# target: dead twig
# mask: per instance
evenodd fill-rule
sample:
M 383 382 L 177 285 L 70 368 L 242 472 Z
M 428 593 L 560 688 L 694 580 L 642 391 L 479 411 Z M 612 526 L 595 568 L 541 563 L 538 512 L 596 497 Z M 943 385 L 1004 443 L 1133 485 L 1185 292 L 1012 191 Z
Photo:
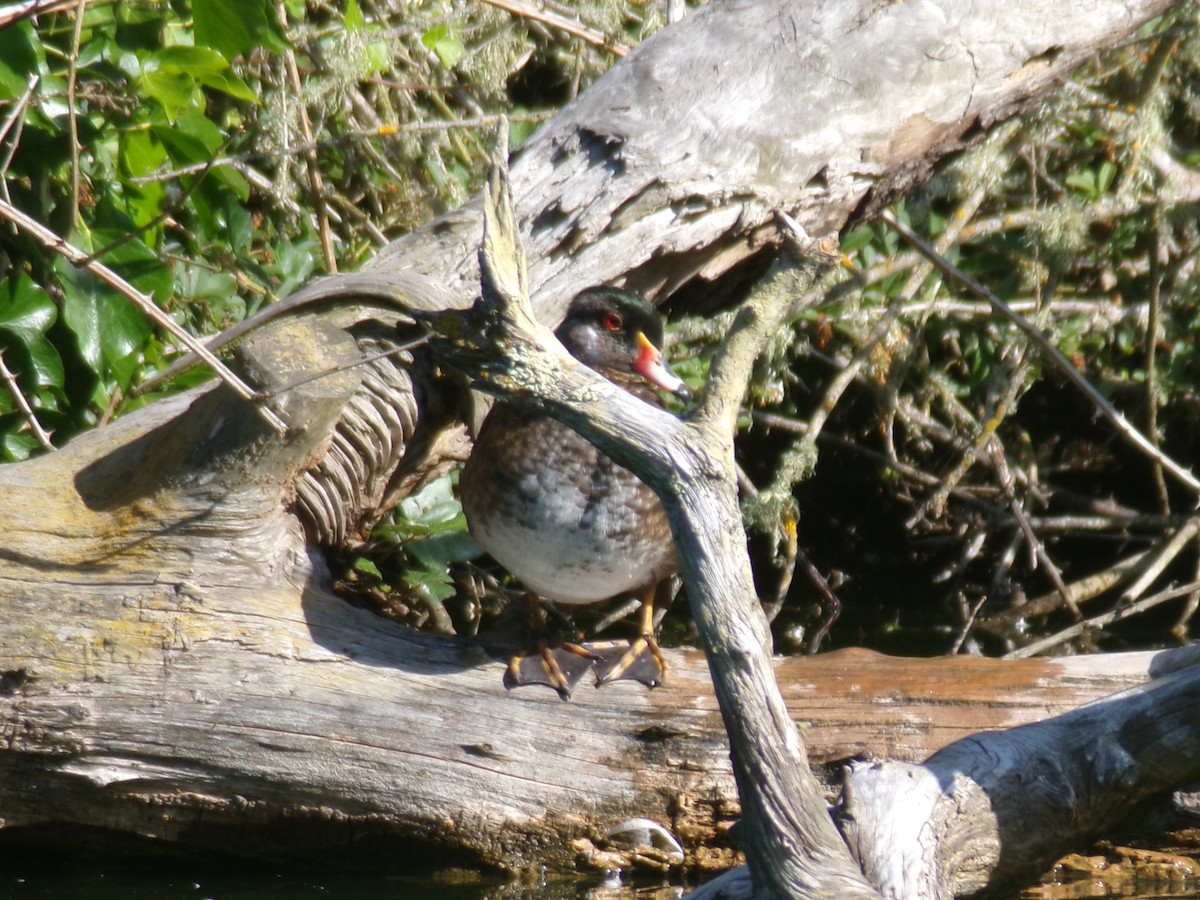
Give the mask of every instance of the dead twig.
M 1200 581 L 1195 581 L 1179 587 L 1167 589 L 1138 601 L 1075 624 L 1054 634 L 1004 655 L 1003 659 L 1015 659 L 1032 657 L 1090 631 L 1097 631 L 1107 626 L 1139 614 L 1171 600 L 1191 594 L 1200 589 Z
M 1029 600 L 977 621 L 976 628 L 1004 639 L 1012 638 L 1023 621 L 1051 614 L 1061 607 L 1061 596 L 1058 590 Z M 1071 583 L 1067 586 L 1069 594 L 1076 606 L 1100 596 L 1123 581 L 1147 559 L 1152 551 L 1146 550 L 1120 560 L 1112 566 Z
M 1148 250 L 1150 270 L 1149 312 L 1144 344 L 1146 423 L 1146 438 L 1155 448 L 1159 448 L 1158 433 L 1158 383 L 1155 370 L 1160 327 L 1160 309 L 1162 278 L 1160 254 L 1161 207 L 1155 205 L 1149 236 L 1150 245 Z M 1152 471 L 1159 507 L 1163 514 L 1170 514 L 1170 502 L 1162 466 L 1160 462 L 1152 460 Z
M 938 487 L 919 506 L 906 522 L 906 526 L 911 528 L 932 514 L 936 518 L 942 515 L 946 501 L 954 487 L 958 485 L 983 454 L 998 440 L 996 433 L 1000 426 L 1015 408 L 1018 400 L 1028 387 L 1029 365 L 1021 356 L 1019 349 L 1013 348 L 1017 358 L 1012 365 L 1012 373 L 1004 392 L 995 399 L 991 413 L 977 427 L 975 440 L 961 456 L 957 464 L 942 480 Z
M 135 304 L 146 316 L 173 336 L 189 350 L 212 368 L 215 374 L 239 396 L 253 404 L 265 421 L 281 435 L 287 434 L 287 426 L 274 411 L 258 402 L 259 396 L 199 341 L 183 329 L 154 303 L 153 298 L 139 291 L 105 265 L 94 260 L 59 236 L 6 201 L 0 200 L 0 217 L 14 224 L 36 239 L 44 246 L 76 266 L 85 269 Z
M 611 52 L 620 57 L 627 55 L 631 48 L 594 29 L 588 27 L 579 22 L 519 0 L 483 0 L 488 4 L 507 11 L 521 17 L 535 20 L 572 35 Z
M 25 89 L 0 127 L 0 142 L 4 141 L 15 127 L 15 132 L 0 160 L 0 198 L 8 202 L 12 202 L 7 179 L 3 177 L 8 171 L 18 146 L 24 123 L 24 114 L 40 81 L 40 75 L 34 74 L 29 76 Z M 16 226 L 12 225 L 15 234 Z
M 77 107 L 77 68 L 84 16 L 87 0 L 77 0 L 74 14 L 75 18 L 70 52 L 67 61 L 68 69 L 67 78 L 68 131 L 70 143 L 70 180 L 72 224 L 80 223 L 80 195 L 81 189 L 80 152 L 81 148 L 78 140 Z
M 326 271 L 332 274 L 337 272 L 337 262 L 329 220 L 329 212 L 326 204 L 324 182 L 314 144 L 314 134 L 305 101 L 303 87 L 294 51 L 289 47 L 284 54 L 284 63 L 293 93 L 293 99 L 297 106 L 299 125 L 304 142 L 311 148 L 303 152 L 313 206 L 313 212 L 316 217 L 321 248 Z M 281 27 L 287 29 L 287 12 L 282 2 L 277 5 L 277 14 Z
M 1121 601 L 1128 603 L 1138 599 L 1196 536 L 1200 531 L 1200 519 L 1193 518 L 1168 539 L 1164 545 L 1150 555 L 1135 579 L 1121 594 Z
M 40 15 L 65 11 L 76 5 L 79 0 L 27 0 L 0 9 L 0 30 L 28 18 Z
M 1061 351 L 1027 320 L 991 291 L 950 263 L 910 228 L 899 221 L 893 213 L 885 211 L 881 217 L 933 263 L 944 274 L 954 279 L 976 296 L 987 301 L 995 311 L 1017 326 L 1064 377 L 1083 393 L 1124 439 L 1162 465 L 1165 470 L 1196 494 L 1200 496 L 1200 480 L 1156 447 L 1124 417 L 1108 399 L 1098 392 Z
M 1045 571 L 1061 597 L 1063 604 L 1077 620 L 1082 619 L 1083 615 L 1074 601 L 1062 577 L 1060 570 L 1050 557 L 1043 542 L 1036 534 L 1030 524 L 1014 488 L 1012 476 L 1007 463 L 1003 448 L 998 441 L 992 441 L 992 454 L 996 471 L 1014 516 L 1027 544 Z
M 207 168 L 227 165 L 234 168 L 256 188 L 270 194 L 273 190 L 270 179 L 246 164 L 256 161 L 278 161 L 345 144 L 386 139 L 405 134 L 448 131 L 454 129 L 472 129 L 494 127 L 503 117 L 506 121 L 536 123 L 548 120 L 550 114 L 534 112 L 502 117 L 498 115 L 485 115 L 449 121 L 444 120 L 382 125 L 373 129 L 349 132 L 332 138 L 292 144 L 268 151 L 258 150 L 218 157 L 206 162 L 173 168 L 164 168 L 146 175 L 129 177 L 129 183 L 138 186 L 171 180 L 199 172 Z M 298 211 L 296 207 L 288 206 L 289 211 Z
M 0 348 L 0 377 L 39 445 L 46 451 L 54 451 L 50 435 L 41 425 L 17 381 L 16 377 L 8 367 L 4 355 L 4 351 Z

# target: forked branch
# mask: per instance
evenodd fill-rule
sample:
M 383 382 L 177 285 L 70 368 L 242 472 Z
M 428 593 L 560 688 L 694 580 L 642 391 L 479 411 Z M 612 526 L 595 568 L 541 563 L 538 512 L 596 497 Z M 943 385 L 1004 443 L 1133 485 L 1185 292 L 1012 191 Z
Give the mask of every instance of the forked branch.
M 743 808 L 743 841 L 759 897 L 878 897 L 862 877 L 827 814 L 824 799 L 808 767 L 804 745 L 788 714 L 771 669 L 769 629 L 754 591 L 744 539 L 740 517 L 733 454 L 732 424 L 755 355 L 792 308 L 792 299 L 757 293 L 741 310 L 719 356 L 704 397 L 692 415 L 680 419 L 640 401 L 572 359 L 546 327 L 534 321 L 524 276 L 524 261 L 509 194 L 506 143 L 502 125 L 486 199 L 485 234 L 480 256 L 483 279 L 482 299 L 470 312 L 437 315 L 428 320 L 439 336 L 433 343 L 446 360 L 472 378 L 478 388 L 543 408 L 578 431 L 656 490 L 670 517 L 681 567 L 724 719 Z M 800 257 L 796 296 L 838 257 L 827 243 L 820 248 L 799 234 L 811 256 Z

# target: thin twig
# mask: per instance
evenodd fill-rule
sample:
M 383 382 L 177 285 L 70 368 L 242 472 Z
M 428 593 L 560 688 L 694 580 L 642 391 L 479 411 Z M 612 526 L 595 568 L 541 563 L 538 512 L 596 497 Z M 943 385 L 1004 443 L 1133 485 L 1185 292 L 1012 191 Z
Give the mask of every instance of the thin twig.
M 483 0 L 488 4 L 505 10 L 519 16 L 539 21 L 607 50 L 622 58 L 629 53 L 631 48 L 611 38 L 603 33 L 560 15 L 518 0 Z
M 90 259 L 87 255 L 41 224 L 5 201 L 0 200 L 0 217 L 20 227 L 50 250 L 74 265 L 83 268 L 134 303 L 145 315 L 177 339 L 189 350 L 210 366 L 216 375 L 239 396 L 253 404 L 265 421 L 281 435 L 287 434 L 287 426 L 276 413 L 258 402 L 259 396 L 221 361 L 156 305 L 151 297 L 139 291 L 102 263 Z
M 259 393 L 262 399 L 271 399 L 311 382 L 361 366 L 370 364 L 380 360 L 398 356 L 426 344 L 430 340 L 431 334 L 425 334 L 413 340 L 381 352 L 342 364 L 337 365 L 330 368 L 293 381 L 272 390 Z
M 41 425 L 27 399 L 22 392 L 15 376 L 8 367 L 4 357 L 4 351 L 0 348 L 0 377 L 40 446 L 47 451 L 51 451 L 55 449 L 51 441 L 50 435 Z
M 1023 509 L 1015 491 L 1012 477 L 1003 448 L 999 441 L 993 440 L 991 449 L 995 468 L 1013 514 L 1026 541 L 1047 574 L 1055 588 L 1061 596 L 1063 604 L 1078 621 L 1084 616 L 1075 603 L 1058 567 L 1050 557 L 1042 540 L 1037 537 Z
M 989 633 L 1010 638 L 1020 623 L 1029 619 L 1051 614 L 1061 607 L 1060 594 L 1056 591 L 1026 601 L 978 621 L 977 627 Z M 1073 601 L 1078 605 L 1098 597 L 1122 581 L 1148 557 L 1150 551 L 1141 551 L 1119 561 L 1105 570 L 1089 575 L 1070 584 L 1068 589 Z
M 1020 356 L 1019 350 L 1013 349 L 1018 355 L 1012 375 L 1003 394 L 995 400 L 991 414 L 981 422 L 976 430 L 976 438 L 961 456 L 957 464 L 942 480 L 941 484 L 922 502 L 906 522 L 906 526 L 911 528 L 931 514 L 936 518 L 941 516 L 947 499 L 966 474 L 976 463 L 981 455 L 998 440 L 996 432 L 1014 409 L 1022 393 L 1026 390 L 1029 365 Z
M 1120 435 L 1137 448 L 1159 462 L 1170 474 L 1200 496 L 1200 480 L 1148 441 L 1144 435 L 1131 425 L 1119 410 L 1093 387 L 1057 347 L 1027 320 L 991 291 L 950 263 L 918 235 L 902 223 L 889 211 L 885 210 L 881 217 L 932 262 L 944 274 L 956 280 L 976 296 L 987 301 L 993 308 L 1019 328 L 1039 349 L 1061 374 L 1081 391 Z
M 316 150 L 311 147 L 314 143 L 314 136 L 305 101 L 303 87 L 294 51 L 289 47 L 284 54 L 284 60 L 296 104 L 301 132 L 305 144 L 310 146 L 304 153 L 314 212 L 316 217 L 321 248 L 326 271 L 332 274 L 338 271 L 325 195 L 324 183 Z M 284 5 L 281 1 L 276 7 L 281 28 L 287 29 L 287 13 Z
M 1200 519 L 1192 518 L 1163 545 L 1146 560 L 1145 565 L 1131 584 L 1122 592 L 1121 600 L 1127 603 L 1138 599 L 1174 560 L 1200 531 Z
M 0 30 L 25 19 L 43 14 L 65 11 L 78 2 L 78 0 L 27 0 L 0 9 Z
M 87 0 L 77 0 L 71 48 L 68 58 L 67 98 L 68 114 L 68 131 L 70 143 L 70 176 L 72 227 L 80 222 L 80 149 L 78 134 L 76 100 L 77 65 L 80 46 L 85 8 Z
M 970 634 L 979 613 L 986 602 L 988 596 L 984 595 L 977 600 L 975 604 L 968 609 L 964 618 L 963 624 L 947 652 L 947 655 L 958 655 L 963 645 Z M 961 604 L 965 607 L 966 603 L 965 597 L 960 593 L 959 598 Z
M 4 141 L 15 127 L 16 131 L 0 159 L 0 199 L 11 202 L 6 175 L 18 147 L 24 124 L 24 114 L 40 81 L 40 74 L 30 74 L 24 91 L 0 127 L 0 144 Z M 13 232 L 16 233 L 16 226 L 12 224 Z
M 1198 589 L 1187 596 L 1185 605 L 1171 631 L 1173 635 L 1183 643 L 1189 643 L 1189 628 L 1191 620 L 1200 606 L 1200 589 Z M 1198 579 L 1200 579 L 1200 558 L 1195 562 L 1195 571 Z
M 1146 611 L 1165 602 L 1190 594 L 1200 589 L 1200 580 L 1179 587 L 1167 589 L 1130 605 L 1124 605 L 1116 609 L 1075 624 L 1055 634 L 1004 655 L 1003 659 L 1029 658 L 1090 631 L 1097 631 L 1108 625 L 1121 621 Z
M 817 438 L 843 394 L 870 358 L 876 347 L 887 343 L 892 326 L 920 289 L 932 268 L 932 264 L 927 261 L 915 264 L 908 279 L 896 296 L 889 303 L 867 338 L 855 352 L 848 365 L 844 366 L 829 382 L 820 402 L 808 420 L 810 439 Z M 986 189 L 980 186 L 965 200 L 948 220 L 946 228 L 936 244 L 939 252 L 943 252 L 957 241 L 962 231 L 988 195 Z M 1011 132 L 1011 126 L 1004 136 Z
M 376 129 L 347 132 L 336 137 L 293 144 L 268 151 L 260 150 L 250 151 L 171 169 L 162 169 L 144 176 L 129 177 L 128 182 L 138 186 L 170 180 L 197 172 L 207 167 L 228 165 L 236 169 L 261 190 L 270 191 L 272 182 L 260 173 L 245 166 L 251 161 L 278 161 L 303 155 L 310 152 L 356 142 L 386 139 L 412 133 L 448 131 L 454 129 L 492 128 L 502 119 L 514 122 L 541 123 L 551 116 L 547 113 L 524 113 L 510 116 L 486 115 L 453 121 L 431 121 L 384 125 Z
M 33 93 L 40 81 L 40 75 L 34 73 L 29 76 L 24 90 L 21 96 L 0 125 L 0 142 L 4 141 L 14 124 L 19 121 L 29 103 Z M 11 152 L 4 165 L 0 168 L 0 172 L 6 171 L 11 157 Z
M 1149 230 L 1150 234 L 1149 258 L 1150 272 L 1149 310 L 1144 347 L 1146 422 L 1146 438 L 1157 448 L 1159 447 L 1157 414 L 1158 396 L 1156 369 L 1157 344 L 1159 337 L 1160 308 L 1162 275 L 1160 258 L 1161 207 L 1155 204 Z M 1152 474 L 1160 510 L 1167 515 L 1170 511 L 1170 503 L 1162 465 L 1156 461 L 1152 461 Z

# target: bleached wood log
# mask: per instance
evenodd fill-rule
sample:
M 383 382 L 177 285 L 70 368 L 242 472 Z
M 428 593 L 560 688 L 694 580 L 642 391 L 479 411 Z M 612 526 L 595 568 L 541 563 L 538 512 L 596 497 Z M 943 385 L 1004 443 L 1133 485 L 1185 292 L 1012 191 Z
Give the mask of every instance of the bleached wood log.
M 280 401 L 294 430 L 281 441 L 222 391 L 200 392 L 152 406 L 42 459 L 0 470 L 6 534 L 0 560 L 0 814 L 5 828 L 54 820 L 254 853 L 345 862 L 364 835 L 419 849 L 383 861 L 399 869 L 429 859 L 429 850 L 506 869 L 570 862 L 585 835 L 597 841 L 612 822 L 634 812 L 671 823 L 694 856 L 729 861 L 718 839 L 735 809 L 726 753 L 703 662 L 693 653 L 673 653 L 670 689 L 651 693 L 623 684 L 561 704 L 554 698 L 502 692 L 495 646 L 417 635 L 347 606 L 328 591 L 328 575 L 289 508 L 300 471 L 323 454 L 335 419 L 362 375 L 354 370 L 295 390 Z M 532 140 L 513 165 L 518 215 L 531 249 L 530 281 L 539 313 L 551 323 L 579 284 L 614 280 L 661 296 L 712 282 L 776 241 L 770 213 L 781 207 L 818 234 L 919 181 L 935 160 L 1050 88 L 1076 62 L 1171 4 L 1098 2 L 1081 11 L 1046 2 L 713 5 L 648 43 Z M 1140 673 L 1101 676 L 1068 690 L 1076 661 L 895 663 L 858 653 L 776 663 L 790 713 L 808 726 L 810 756 L 839 758 L 852 750 L 916 759 L 958 731 L 1027 721 L 1140 680 Z M 479 208 L 470 204 L 382 253 L 363 277 L 331 286 L 308 318 L 282 325 L 245 351 L 251 373 L 288 381 L 352 358 L 358 350 L 321 324 L 393 316 L 414 278 L 446 289 L 448 306 L 464 306 L 475 292 Z M 391 486 L 402 463 L 391 459 L 363 481 L 363 494 L 380 497 L 371 478 Z M 1001 700 L 1020 672 L 1032 682 L 1011 706 Z M 415 397 L 395 397 L 412 422 L 422 419 Z M 946 693 L 980 702 L 945 706 Z M 737 77 L 718 76 L 734 59 Z

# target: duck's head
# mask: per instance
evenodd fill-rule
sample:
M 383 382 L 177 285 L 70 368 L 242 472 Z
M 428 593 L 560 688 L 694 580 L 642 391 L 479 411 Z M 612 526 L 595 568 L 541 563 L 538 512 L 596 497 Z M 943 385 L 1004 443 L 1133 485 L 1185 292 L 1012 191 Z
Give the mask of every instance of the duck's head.
M 572 356 L 594 369 L 636 373 L 652 384 L 685 400 L 691 399 L 691 391 L 670 368 L 663 355 L 664 333 L 662 318 L 655 308 L 645 300 L 629 292 L 608 286 L 586 288 L 571 301 L 565 317 L 555 334 Z

